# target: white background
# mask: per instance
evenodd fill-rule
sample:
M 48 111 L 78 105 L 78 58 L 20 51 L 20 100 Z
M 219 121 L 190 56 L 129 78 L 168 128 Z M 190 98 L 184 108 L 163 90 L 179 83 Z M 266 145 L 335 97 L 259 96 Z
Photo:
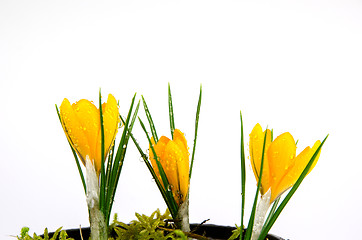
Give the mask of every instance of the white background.
M 299 151 L 330 134 L 317 165 L 303 183 L 270 232 L 294 240 L 317 239 L 358 239 L 362 222 L 361 187 L 361 118 L 362 37 L 362 2 L 357 0 L 251 1 L 212 0 L 176 1 L 172 0 L 122 1 L 95 2 L 91 1 L 20 1 L 0 0 L 0 239 L 13 239 L 9 235 L 17 235 L 23 225 L 40 234 L 46 226 L 52 231 L 59 227 L 70 228 L 88 225 L 86 202 L 76 165 L 55 111 L 55 104 L 60 105 L 65 96 L 72 102 L 85 98 L 96 101 L 100 86 L 104 97 L 111 92 L 120 102 L 120 112 L 125 115 L 134 92 L 145 97 L 155 120 L 159 135 L 169 135 L 167 100 L 167 82 L 171 83 L 174 101 L 176 127 L 185 132 L 191 148 L 193 138 L 194 122 L 199 86 L 203 85 L 203 94 L 198 143 L 191 186 L 190 207 L 190 221 L 197 223 L 210 218 L 209 224 L 233 225 L 240 222 L 240 131 L 239 110 L 244 114 L 245 139 L 256 123 L 273 128 L 276 135 L 289 130 L 298 141 Z M 134 146 L 130 143 L 113 209 L 124 223 L 134 219 L 134 212 L 149 214 L 156 209 L 165 210 L 165 205 L 157 188 Z M 248 164 L 247 215 L 250 210 L 255 188 L 255 180 Z M 146 150 L 148 145 L 138 123 L 133 131 Z M 142 112 L 139 117 L 146 119 Z

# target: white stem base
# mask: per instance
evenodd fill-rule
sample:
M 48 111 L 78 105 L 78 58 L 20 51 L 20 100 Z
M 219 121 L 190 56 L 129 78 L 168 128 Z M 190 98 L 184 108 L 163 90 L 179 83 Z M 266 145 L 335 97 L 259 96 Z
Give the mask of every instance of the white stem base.
M 87 193 L 87 202 L 89 213 L 89 217 L 91 232 L 91 238 L 89 239 L 96 240 L 107 240 L 107 227 L 105 223 L 104 215 L 99 208 L 99 188 L 98 177 L 96 171 L 92 162 L 87 155 L 86 160 L 86 167 L 87 177 L 86 181 Z
M 180 221 L 181 225 L 181 230 L 184 232 L 190 232 L 189 215 L 189 202 L 187 198 L 186 201 L 181 204 L 179 208 L 178 215 L 178 220 Z
M 271 190 L 269 189 L 262 197 L 261 195 L 261 200 L 259 201 L 257 206 L 254 220 L 254 224 L 252 234 L 251 240 L 257 240 L 261 232 L 264 222 L 266 214 L 270 206 Z

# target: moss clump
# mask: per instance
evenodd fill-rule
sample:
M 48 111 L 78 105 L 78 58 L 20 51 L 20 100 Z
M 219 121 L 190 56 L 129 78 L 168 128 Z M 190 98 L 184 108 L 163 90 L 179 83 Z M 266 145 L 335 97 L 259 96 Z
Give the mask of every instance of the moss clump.
M 19 237 L 18 235 L 17 238 L 19 240 L 58 240 L 56 239 L 63 240 L 75 240 L 72 238 L 68 238 L 68 237 L 67 233 L 63 230 L 62 229 L 61 231 L 62 227 L 58 228 L 50 238 L 49 235 L 48 230 L 46 227 L 44 231 L 43 237 L 39 236 L 34 233 L 33 236 L 30 236 L 29 233 L 29 229 L 28 227 L 24 227 L 21 229 L 21 233 Z
M 163 215 L 158 209 L 149 216 L 136 213 L 137 219 L 128 224 L 126 224 L 117 220 L 117 215 L 116 213 L 112 224 L 111 224 L 109 228 L 110 233 L 108 239 L 109 240 L 183 240 L 187 240 L 189 236 L 198 239 L 205 239 L 207 238 L 190 233 L 185 233 L 175 228 L 172 218 L 168 209 Z M 26 227 L 22 228 L 20 236 L 16 236 L 18 240 L 75 240 L 72 238 L 68 238 L 68 234 L 61 228 L 57 229 L 54 233 L 48 233 L 47 227 L 44 231 L 44 235 L 39 236 L 35 234 L 32 236 L 29 235 L 29 228 Z
M 168 221 L 171 217 L 168 210 L 163 214 L 161 214 L 159 209 L 158 209 L 149 216 L 142 214 L 136 213 L 137 220 L 133 220 L 130 224 L 126 224 L 118 221 L 116 215 L 113 223 L 111 226 L 116 234 L 115 239 L 116 240 L 128 239 L 133 240 L 146 240 L 150 239 L 165 240 L 186 240 L 187 238 L 183 232 L 178 230 L 173 229 L 168 223 Z

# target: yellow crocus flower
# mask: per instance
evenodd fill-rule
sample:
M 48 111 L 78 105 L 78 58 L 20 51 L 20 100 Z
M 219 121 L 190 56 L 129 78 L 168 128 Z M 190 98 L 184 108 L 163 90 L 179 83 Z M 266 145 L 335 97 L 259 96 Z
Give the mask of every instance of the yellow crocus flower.
M 98 176 L 100 172 L 102 159 L 101 152 L 101 135 L 100 112 L 98 108 L 90 101 L 82 99 L 75 103 L 71 104 L 67 98 L 65 98 L 60 107 L 60 115 L 62 126 L 67 137 L 72 146 L 76 151 L 85 166 L 87 156 L 93 163 Z M 109 94 L 108 96 L 107 103 L 102 104 L 103 123 L 104 127 L 105 155 L 102 157 L 105 159 L 115 139 L 118 129 L 120 120 L 118 106 L 117 102 L 113 95 Z
M 188 149 L 187 142 L 183 133 L 179 129 L 174 129 L 173 140 L 171 140 L 163 135 L 155 145 L 153 137 L 151 140 L 153 144 L 154 149 L 163 168 L 168 180 L 170 185 L 165 188 L 165 190 L 170 190 L 172 191 L 177 204 L 180 205 L 185 201 L 188 193 L 189 185 L 189 154 Z M 151 146 L 149 150 L 151 163 L 154 170 L 160 182 L 162 183 L 162 181 Z
M 306 147 L 300 154 L 296 156 L 296 144 L 292 135 L 288 132 L 281 134 L 272 142 L 270 130 L 266 130 L 266 139 L 263 172 L 261 182 L 261 194 L 264 195 L 270 188 L 271 192 L 271 198 L 270 202 L 272 202 L 284 192 L 294 185 L 297 180 L 307 165 L 313 155 L 321 143 L 318 139 L 312 148 Z M 262 154 L 265 133 L 259 124 L 257 123 L 250 134 L 250 142 L 249 142 L 251 162 L 252 168 L 257 181 L 259 180 Z M 317 162 L 320 154 L 319 153 L 309 171 L 310 172 Z

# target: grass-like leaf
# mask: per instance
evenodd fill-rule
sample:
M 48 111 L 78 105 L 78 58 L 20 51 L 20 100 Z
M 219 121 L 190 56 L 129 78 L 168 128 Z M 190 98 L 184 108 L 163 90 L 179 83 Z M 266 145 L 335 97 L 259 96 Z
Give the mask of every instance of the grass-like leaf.
M 142 95 L 142 99 L 144 108 L 146 115 L 147 118 L 150 126 L 151 132 L 155 142 L 156 143 L 158 142 L 158 138 L 155 126 L 151 116 L 151 114 L 149 110 L 145 100 L 143 96 Z
M 175 129 L 174 114 L 173 109 L 172 98 L 170 85 L 168 82 L 168 99 L 169 111 L 169 115 L 170 127 L 172 139 L 173 139 L 173 134 Z
M 139 102 L 137 105 L 132 117 L 133 106 L 135 102 L 136 94 L 135 94 L 132 100 L 124 126 L 122 136 L 118 146 L 117 152 L 114 158 L 113 163 L 112 169 L 108 172 L 109 176 L 106 177 L 110 179 L 109 181 L 109 185 L 107 185 L 106 200 L 106 205 L 107 207 L 105 213 L 104 211 L 105 219 L 107 224 L 109 223 L 110 215 L 113 204 L 113 202 L 120 176 L 127 148 L 130 134 L 129 134 L 132 130 L 138 112 L 139 106 Z
M 244 224 L 243 220 L 244 216 L 245 202 L 245 188 L 246 180 L 245 161 L 244 143 L 243 130 L 243 125 L 242 114 L 240 110 L 241 131 L 241 140 L 240 144 L 241 149 L 240 153 L 241 161 L 241 192 L 242 196 L 241 209 L 241 216 L 240 235 L 240 240 L 244 239 L 243 238 Z
M 111 177 L 111 172 L 113 167 L 113 163 L 115 147 L 115 140 L 114 140 L 109 153 L 107 162 L 106 173 L 106 186 L 108 186 L 110 185 Z
M 100 197 L 99 202 L 100 200 L 100 209 L 103 213 L 105 210 L 106 206 L 104 202 L 106 197 L 106 183 L 105 163 L 105 157 L 104 159 L 105 151 L 105 144 L 104 127 L 103 116 L 102 101 L 101 90 L 99 90 L 99 107 L 100 117 L 101 137 L 101 163 L 100 190 Z
M 195 132 L 194 136 L 193 149 L 192 154 L 190 167 L 189 174 L 189 178 L 191 179 L 192 172 L 194 159 L 196 147 L 197 136 L 198 128 L 199 118 L 201 106 L 202 92 L 202 87 L 200 84 L 200 90 L 198 102 L 196 113 L 195 122 Z
M 321 149 L 325 142 L 328 137 L 328 135 L 327 135 L 322 142 L 316 151 L 313 155 L 309 162 L 298 179 L 286 196 L 281 203 L 265 226 L 264 226 L 262 231 L 258 239 L 260 240 L 264 239 L 267 235 L 269 231 L 284 208 L 300 185 L 303 180 L 308 173 L 316 158 L 321 150 Z

